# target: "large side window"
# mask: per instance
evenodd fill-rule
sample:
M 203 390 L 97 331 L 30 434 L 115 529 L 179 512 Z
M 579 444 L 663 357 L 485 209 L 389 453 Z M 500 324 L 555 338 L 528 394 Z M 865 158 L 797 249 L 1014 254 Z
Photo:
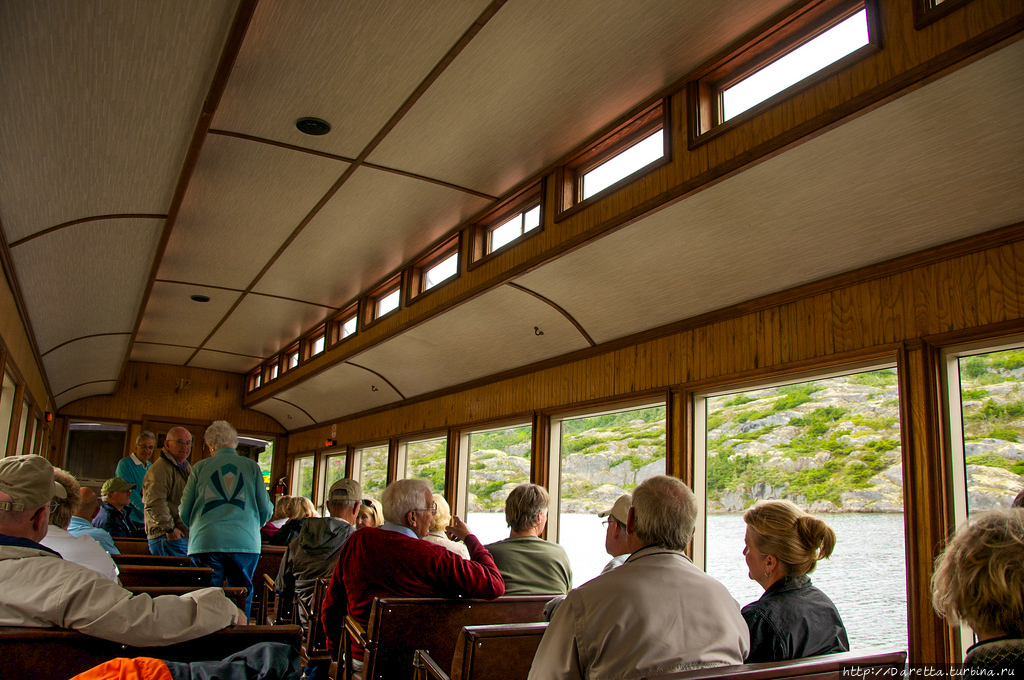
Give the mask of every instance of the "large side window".
M 73 475 L 80 484 L 99 487 L 110 477 L 118 462 L 126 453 L 127 428 L 123 424 L 91 422 L 71 422 L 68 429 L 65 469 Z
M 548 516 L 557 515 L 557 541 L 566 549 L 573 571 L 573 585 L 578 586 L 599 575 L 611 557 L 606 551 L 606 526 L 598 513 L 611 508 L 618 496 L 631 493 L 637 484 L 652 476 L 665 474 L 665 405 L 645 407 L 562 418 L 552 421 L 552 442 L 559 446 L 551 455 L 558 455 L 557 480 L 551 486 L 559 489 Z M 549 520 L 549 528 L 555 523 Z
M 387 484 L 388 455 L 389 451 L 388 443 L 362 448 L 356 451 L 359 473 L 359 479 L 364 495 L 379 500 Z
M 509 537 L 509 529 L 505 521 L 504 508 L 505 500 L 512 489 L 520 483 L 530 482 L 532 425 L 518 425 L 493 430 L 477 431 L 468 434 L 463 450 L 467 452 L 466 492 L 467 522 L 475 535 L 485 544 Z
M 444 492 L 446 468 L 447 437 L 436 437 L 434 438 L 405 442 L 400 447 L 400 469 L 404 469 L 404 477 L 412 479 L 425 479 L 430 485 L 434 496 L 443 496 Z
M 296 458 L 293 462 L 291 495 L 296 496 L 303 496 L 313 501 L 314 499 L 314 483 L 315 459 L 313 455 Z
M 238 453 L 242 455 L 257 461 L 260 467 L 262 478 L 265 488 L 270 489 L 274 449 L 274 440 L 263 437 L 240 434 L 239 439 Z
M 705 454 L 695 461 L 707 488 L 695 490 L 706 498 L 705 526 L 695 539 L 695 561 L 728 587 L 741 606 L 759 599 L 763 589 L 750 578 L 743 554 L 745 525 L 742 513 L 761 499 L 787 499 L 831 525 L 838 539 L 830 560 L 819 561 L 811 580 L 835 602 L 846 627 L 852 649 L 880 644 L 904 648 L 908 643 L 899 403 L 895 367 L 696 399 L 695 412 L 705 431 L 694 438 Z

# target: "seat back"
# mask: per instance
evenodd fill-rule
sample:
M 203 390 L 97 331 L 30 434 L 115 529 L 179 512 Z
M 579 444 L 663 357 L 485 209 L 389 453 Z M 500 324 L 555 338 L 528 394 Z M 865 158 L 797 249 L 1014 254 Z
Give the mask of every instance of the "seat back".
M 274 546 L 263 543 L 261 547 L 261 555 L 253 574 L 252 581 L 255 587 L 253 597 L 252 612 L 262 612 L 265 620 L 267 606 L 263 601 L 263 589 L 258 586 L 264 582 L 264 576 L 269 576 L 272 583 L 277 576 L 286 550 L 286 546 Z
M 874 648 L 786 661 L 715 667 L 650 676 L 644 680 L 811 680 L 847 680 L 858 677 L 865 678 L 902 677 L 907 655 L 904 650 Z
M 149 554 L 120 554 L 111 556 L 114 562 L 120 567 L 123 565 L 139 565 L 158 566 L 181 567 L 189 567 L 193 566 L 191 558 L 184 556 L 157 556 Z
M 212 585 L 213 570 L 206 567 L 193 567 L 159 566 L 126 564 L 119 566 L 119 578 L 123 586 L 128 587 L 155 586 L 191 586 L 208 587 Z
M 543 609 L 550 596 L 505 596 L 495 600 L 428 598 L 377 598 L 374 602 L 366 631 L 367 643 L 363 676 L 366 680 L 398 680 L 412 678 L 414 653 L 418 649 L 425 649 L 442 669 L 450 669 L 460 631 L 463 627 L 488 624 L 539 622 L 543 620 Z
M 533 660 L 548 623 L 506 624 L 465 627 L 460 633 L 451 667 L 450 680 L 526 680 Z
M 113 538 L 114 546 L 124 555 L 130 554 L 143 555 L 151 555 L 147 539 L 135 538 Z
M 307 623 L 303 636 L 302 653 L 303 661 L 307 663 L 311 660 L 322 660 L 331 658 L 327 645 L 327 638 L 323 627 L 321 613 L 323 600 L 326 594 L 328 585 L 328 579 L 318 578 L 315 583 L 309 609 L 307 609 L 301 598 L 295 597 L 295 604 L 304 611 Z

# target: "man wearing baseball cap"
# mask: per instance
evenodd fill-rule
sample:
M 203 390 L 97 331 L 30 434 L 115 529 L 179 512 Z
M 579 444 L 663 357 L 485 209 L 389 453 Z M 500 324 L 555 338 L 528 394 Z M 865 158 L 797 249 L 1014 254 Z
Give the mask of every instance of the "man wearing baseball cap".
M 58 553 L 39 544 L 47 532 L 51 504 L 54 497 L 66 498 L 66 492 L 61 485 L 55 484 L 53 468 L 46 459 L 35 455 L 0 458 L 0 584 L 0 625 L 31 627 L 59 627 L 77 630 L 85 634 L 133 646 L 169 645 L 206 635 L 236 622 L 245 623 L 245 617 L 218 588 L 206 588 L 185 595 L 152 597 L 143 594 L 134 595 L 92 570 L 65 560 Z
M 606 564 L 601 573 L 605 573 L 619 566 L 625 562 L 630 553 L 626 530 L 628 514 L 633 500 L 628 493 L 619 497 L 610 509 L 599 513 L 597 517 L 608 518 L 605 522 L 606 528 L 605 547 L 608 554 L 612 556 L 612 560 Z
M 136 484 L 131 484 L 118 476 L 105 481 L 101 489 L 102 504 L 96 516 L 92 521 L 93 526 L 106 530 L 112 536 L 118 538 L 147 538 L 143 525 L 141 516 L 137 521 L 134 516 L 135 509 L 131 502 L 132 491 L 136 488 Z

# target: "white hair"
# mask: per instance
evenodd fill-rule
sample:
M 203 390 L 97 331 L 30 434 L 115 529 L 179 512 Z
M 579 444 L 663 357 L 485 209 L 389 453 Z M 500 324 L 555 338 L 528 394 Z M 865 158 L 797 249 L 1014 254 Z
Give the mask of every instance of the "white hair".
M 394 524 L 405 525 L 408 512 L 416 510 L 423 510 L 427 495 L 431 492 L 430 485 L 422 479 L 403 479 L 392 482 L 385 490 L 382 495 L 382 509 L 385 520 Z
M 213 451 L 224 448 L 230 448 L 235 449 L 238 445 L 238 432 L 227 421 L 219 420 L 213 422 L 206 430 L 204 436 L 204 440 L 207 446 Z

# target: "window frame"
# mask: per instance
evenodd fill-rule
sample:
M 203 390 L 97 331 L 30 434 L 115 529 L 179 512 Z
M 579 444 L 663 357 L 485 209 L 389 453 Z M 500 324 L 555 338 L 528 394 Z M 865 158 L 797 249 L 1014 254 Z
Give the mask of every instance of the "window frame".
M 759 27 L 742 39 L 737 47 L 730 48 L 701 68 L 687 86 L 687 140 L 690 151 L 733 129 L 882 49 L 878 0 L 825 0 L 821 2 L 807 4 L 770 21 L 770 25 Z M 867 12 L 868 43 L 726 121 L 722 121 L 722 92 L 788 54 L 863 9 Z
M 402 283 L 402 274 L 400 273 L 391 277 L 382 284 L 373 289 L 365 296 L 362 323 L 362 328 L 365 330 L 380 321 L 397 313 L 403 308 Z M 383 314 L 378 313 L 379 304 L 382 300 L 395 292 L 397 290 L 399 294 L 399 301 L 397 307 Z
M 300 342 L 296 341 L 281 353 L 279 376 L 284 374 L 296 368 L 300 365 L 301 361 Z M 290 366 L 290 357 L 295 356 L 295 366 Z
M 263 366 L 262 364 L 255 369 L 249 372 L 247 379 L 247 392 L 254 392 L 260 389 L 263 384 Z
M 938 4 L 933 0 L 914 0 L 913 10 L 914 12 L 914 25 L 916 30 L 921 30 L 932 23 L 941 19 L 972 2 L 974 0 L 944 0 Z
M 666 165 L 672 161 L 672 129 L 669 97 L 664 97 L 651 104 L 580 153 L 568 160 L 556 173 L 559 197 L 559 209 L 554 221 L 558 222 Z M 661 158 L 653 161 L 625 176 L 586 199 L 582 199 L 582 181 L 585 174 L 607 161 L 622 153 L 660 129 L 663 133 L 663 154 Z
M 327 342 L 326 323 L 321 323 L 314 329 L 305 335 L 300 342 L 301 351 L 300 360 L 300 365 L 326 353 L 327 349 Z M 317 341 L 322 338 L 323 340 L 323 348 L 318 352 L 314 352 L 314 347 Z
M 470 243 L 467 270 L 471 270 L 492 258 L 511 249 L 532 237 L 543 232 L 545 225 L 545 191 L 546 181 L 543 180 L 532 185 L 490 211 L 482 218 L 467 229 Z M 489 250 L 490 236 L 494 229 L 500 226 L 516 215 L 528 212 L 538 206 L 540 210 L 540 219 L 537 227 L 521 234 L 520 236 L 494 250 Z
M 358 301 L 348 306 L 341 312 L 335 315 L 329 323 L 329 339 L 328 348 L 333 348 L 355 336 L 359 333 L 359 310 Z M 351 334 L 342 336 L 345 323 L 353 319 L 356 321 L 356 328 Z
M 470 442 L 473 435 L 514 428 L 527 427 L 531 428 L 531 441 L 532 443 L 537 433 L 533 432 L 534 422 L 532 415 L 522 414 L 495 420 L 467 424 L 455 432 L 455 437 L 458 443 L 457 447 L 456 476 L 454 482 L 454 500 L 452 507 L 454 515 L 457 507 L 463 514 L 463 519 L 469 513 L 468 502 L 468 490 L 471 449 Z M 536 454 L 531 443 L 531 470 L 528 481 L 532 478 Z M 449 468 L 453 462 L 450 451 L 447 463 Z M 446 469 L 446 475 L 450 477 L 451 471 Z
M 446 239 L 420 258 L 409 267 L 409 274 L 405 279 L 406 286 L 405 297 L 408 306 L 425 296 L 459 279 L 463 270 L 463 264 L 461 254 L 461 232 Z M 456 272 L 428 289 L 423 288 L 427 278 L 427 273 L 434 267 L 452 256 L 456 257 Z

